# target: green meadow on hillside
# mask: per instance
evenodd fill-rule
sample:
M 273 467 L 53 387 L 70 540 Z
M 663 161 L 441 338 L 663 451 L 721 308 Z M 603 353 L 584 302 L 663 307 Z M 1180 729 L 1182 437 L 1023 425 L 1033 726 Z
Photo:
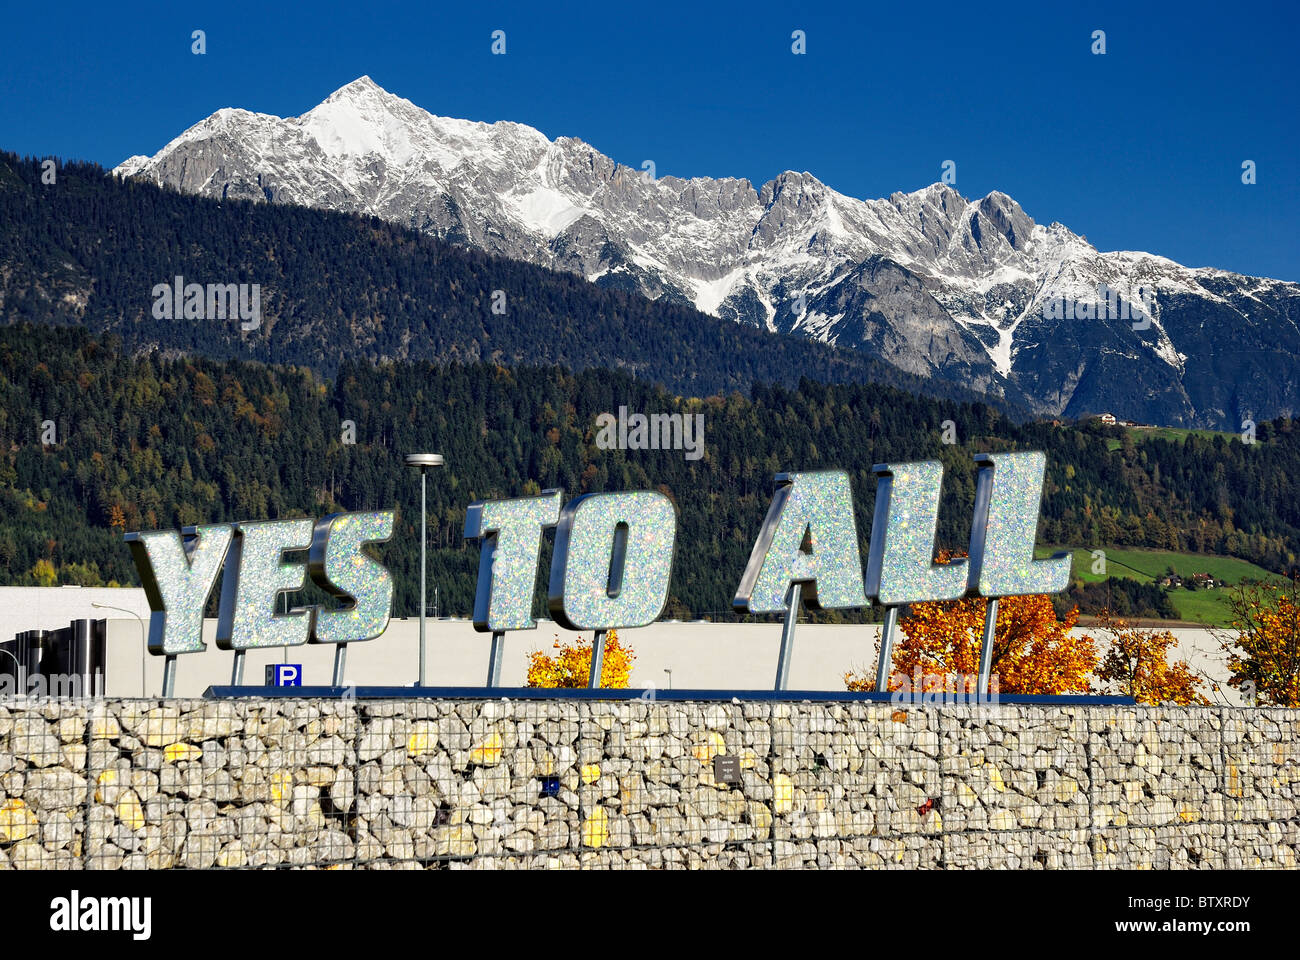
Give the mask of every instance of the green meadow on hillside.
M 1127 578 L 1147 583 L 1154 582 L 1171 568 L 1183 578 L 1199 573 L 1207 573 L 1219 582 L 1234 585 L 1246 579 L 1257 580 L 1276 579 L 1276 575 L 1248 561 L 1226 556 L 1168 551 L 1121 548 L 1105 548 L 1106 574 L 1092 573 L 1094 561 L 1091 551 L 1085 548 L 1045 547 L 1037 550 L 1040 557 L 1062 549 L 1072 549 L 1073 557 L 1072 575 L 1086 582 L 1104 582 L 1108 577 Z M 1176 588 L 1169 591 L 1169 597 L 1181 619 L 1213 626 L 1227 626 L 1228 613 L 1225 603 L 1228 589 L 1218 587 L 1209 590 Z
M 1064 549 L 1072 549 L 1074 556 L 1073 575 L 1090 582 L 1101 582 L 1108 576 L 1125 576 L 1144 582 L 1153 581 L 1163 575 L 1171 568 L 1185 578 L 1197 573 L 1207 573 L 1216 579 L 1233 585 L 1245 579 L 1266 579 L 1276 576 L 1263 568 L 1247 561 L 1232 557 L 1208 554 L 1126 548 L 1104 548 L 1107 574 L 1092 574 L 1092 551 L 1086 548 L 1051 547 L 1040 550 L 1040 556 Z
M 1240 439 L 1240 434 L 1202 429 L 1194 429 L 1167 427 L 1131 427 L 1126 430 L 1137 444 L 1157 439 L 1177 443 L 1181 443 L 1192 436 L 1202 439 L 1212 440 L 1216 437 L 1222 437 L 1226 440 Z M 1112 451 L 1119 450 L 1123 443 L 1117 438 L 1109 438 L 1107 442 L 1108 449 Z

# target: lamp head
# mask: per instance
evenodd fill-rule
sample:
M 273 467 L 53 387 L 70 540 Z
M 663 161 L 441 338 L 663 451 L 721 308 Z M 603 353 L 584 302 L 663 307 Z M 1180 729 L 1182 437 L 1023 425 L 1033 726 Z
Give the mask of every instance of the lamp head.
M 407 465 L 416 467 L 425 468 L 442 466 L 444 463 L 444 459 L 442 455 L 434 453 L 413 453 L 405 456 L 405 461 Z

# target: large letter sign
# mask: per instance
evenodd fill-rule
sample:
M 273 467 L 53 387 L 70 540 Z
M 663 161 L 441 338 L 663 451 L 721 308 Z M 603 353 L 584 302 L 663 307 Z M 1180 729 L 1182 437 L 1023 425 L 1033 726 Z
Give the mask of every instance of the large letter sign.
M 387 627 L 391 612 L 393 593 L 392 577 L 386 567 L 363 552 L 365 544 L 386 542 L 393 536 L 394 510 L 364 513 L 341 513 L 328 516 L 315 523 L 309 556 L 308 572 L 313 582 L 344 605 L 335 609 L 313 607 L 309 642 L 340 644 L 369 640 L 381 635 Z
M 473 618 L 475 630 L 492 632 L 487 683 L 489 687 L 500 686 L 505 631 L 536 628 L 532 610 L 543 531 L 558 522 L 562 495 L 559 489 L 547 489 L 540 496 L 493 501 L 479 501 L 471 504 L 466 513 L 465 538 L 480 539 L 480 562 Z
M 580 496 L 565 506 L 559 522 L 550 576 L 548 606 L 558 623 L 570 629 L 593 629 L 598 631 L 647 625 L 659 617 L 668 594 L 676 532 L 676 512 L 671 502 L 659 492 L 641 491 Z
M 967 560 L 957 559 L 941 565 L 933 563 L 943 469 L 938 460 L 894 465 L 878 464 L 873 469 L 878 481 L 865 586 L 866 592 L 886 608 L 882 626 L 876 688 L 880 692 L 887 690 L 899 606 L 923 600 L 951 600 L 963 596 L 968 586 Z
M 978 468 L 974 518 L 970 547 L 972 592 L 987 597 L 1060 592 L 1068 588 L 1071 565 L 1071 553 L 1060 552 L 1047 559 L 1037 560 L 1033 556 L 1046 460 L 1041 452 L 998 453 L 975 456 Z
M 866 606 L 852 494 L 847 474 L 842 471 L 779 474 L 775 477 L 777 489 L 733 601 L 735 608 L 748 613 L 786 612 L 775 681 L 775 689 L 785 689 L 792 657 L 795 625 L 805 586 L 809 589 L 807 605 L 813 608 L 852 608 Z
M 605 632 L 611 629 L 641 626 L 657 620 L 668 597 L 676 529 L 676 510 L 666 496 L 648 491 L 593 494 L 577 497 L 561 509 L 561 490 L 547 490 L 537 497 L 475 502 L 467 511 L 465 537 L 481 540 L 474 618 L 475 629 L 493 632 L 487 685 L 499 685 L 504 631 L 536 627 L 531 611 L 542 535 L 547 527 L 557 527 L 548 590 L 548 610 L 565 628 L 594 630 L 590 685 L 599 686 Z
M 861 582 L 846 595 L 871 597 L 886 607 L 877 673 L 877 691 L 886 690 L 898 605 L 914 602 L 947 600 L 976 595 L 990 598 L 982 647 L 980 690 L 987 688 L 998 596 L 1061 591 L 1068 585 L 1071 555 L 1063 552 L 1048 560 L 1034 560 L 1033 553 L 1046 458 L 1040 452 L 977 455 L 978 479 L 969 560 L 932 563 L 943 467 L 937 461 L 876 465 L 877 495 L 866 573 L 862 574 L 852 533 L 852 551 L 843 546 L 854 517 L 846 478 L 829 486 L 836 473 L 777 475 L 778 489 L 736 595 L 736 608 L 750 613 L 786 611 L 777 671 L 776 689 L 785 688 L 800 597 L 798 584 L 817 582 L 820 606 L 826 606 L 822 582 L 832 565 L 837 575 Z M 808 516 L 817 514 L 824 529 L 838 532 L 833 563 L 818 562 L 817 531 Z M 799 500 L 799 479 L 817 476 L 826 487 L 807 499 L 812 506 L 795 507 L 792 526 L 783 529 L 784 513 Z M 791 583 L 788 603 L 775 594 Z M 799 540 L 798 554 L 791 551 L 795 538 Z
M 297 610 L 284 614 L 275 614 L 275 605 L 280 593 L 300 590 L 306 583 L 307 568 L 305 563 L 283 563 L 283 553 L 310 549 L 314 525 L 310 519 L 235 523 L 235 537 L 227 554 L 216 637 L 217 646 L 222 649 L 239 651 L 254 648 L 305 645 L 309 635 L 310 623 L 309 610 Z
M 168 656 L 201 651 L 205 648 L 202 633 L 204 607 L 214 585 L 233 535 L 233 528 L 226 523 L 185 528 L 181 531 L 154 531 L 126 534 L 125 538 L 140 576 L 151 610 L 148 646 L 151 654 Z
M 561 504 L 561 490 L 549 489 L 539 496 L 493 501 L 479 501 L 470 505 L 466 513 L 465 538 L 481 540 L 479 572 L 473 617 L 475 630 L 497 632 L 536 628 L 532 607 L 543 531 L 558 524 Z
M 999 596 L 1063 591 L 1068 585 L 1072 556 L 1065 551 L 1045 560 L 1036 560 L 1033 555 L 1046 460 L 1040 451 L 976 455 L 978 471 L 970 551 L 971 558 L 969 592 L 989 598 L 982 641 L 977 691 L 983 694 L 989 686 Z
M 987 691 L 998 597 L 1059 592 L 1069 586 L 1070 553 L 1039 560 L 1033 555 L 1047 460 L 1040 451 L 978 454 L 969 557 L 934 563 L 944 469 L 939 461 L 877 464 L 875 508 L 864 571 L 849 474 L 839 470 L 780 473 L 767 514 L 735 593 L 732 606 L 748 614 L 784 613 L 775 688 L 786 688 L 799 609 L 862 609 L 876 602 L 885 609 L 876 682 L 878 691 L 886 691 L 899 608 L 909 603 L 987 597 L 978 690 Z M 234 683 L 240 683 L 244 650 L 314 643 L 335 645 L 335 686 L 341 686 L 347 644 L 380 636 L 388 626 L 394 592 L 392 575 L 363 549 L 393 536 L 394 510 L 305 519 L 217 524 L 125 535 L 152 609 L 148 650 L 167 657 L 163 694 L 170 697 L 175 656 L 204 650 L 202 612 L 220 571 L 225 570 L 216 636 L 218 647 L 235 652 Z M 653 490 L 585 494 L 562 505 L 563 491 L 551 488 L 536 496 L 472 502 L 467 511 L 464 537 L 480 541 L 473 628 L 493 634 L 487 685 L 499 686 L 505 632 L 534 628 L 535 583 L 547 528 L 556 529 L 547 594 L 548 611 L 566 629 L 594 631 L 589 686 L 600 686 L 606 631 L 645 626 L 660 617 L 669 596 L 677 529 L 676 506 Z M 276 613 L 279 595 L 302 589 L 309 578 L 338 603 Z M 308 559 L 291 563 L 284 555 L 304 551 Z
M 235 682 L 241 677 L 244 650 L 318 642 L 337 644 L 335 683 L 341 682 L 341 655 L 346 643 L 378 637 L 387 626 L 393 596 L 392 577 L 383 565 L 363 554 L 362 545 L 391 538 L 394 511 L 369 513 L 334 514 L 315 524 L 310 519 L 203 525 L 182 530 L 129 533 L 125 535 L 151 607 L 149 652 L 165 656 L 164 697 L 173 694 L 175 656 L 206 650 L 202 634 L 203 611 L 219 571 L 224 571 L 216 638 L 218 648 L 236 651 Z M 309 573 L 312 580 L 343 604 L 338 608 L 314 607 L 276 615 L 275 604 L 280 593 L 302 589 Z M 307 563 L 284 563 L 285 551 L 310 551 Z
M 751 613 L 786 612 L 792 585 L 808 585 L 805 601 L 809 607 L 826 609 L 859 608 L 869 604 L 864 592 L 852 494 L 847 474 L 842 471 L 779 474 L 776 478 L 777 488 L 733 602 L 737 609 Z
M 933 564 L 943 466 L 937 460 L 897 465 L 879 464 L 872 468 L 878 479 L 865 588 L 867 593 L 887 608 L 925 600 L 952 600 L 963 596 L 967 588 L 967 564 L 965 559 L 957 559 L 945 564 Z

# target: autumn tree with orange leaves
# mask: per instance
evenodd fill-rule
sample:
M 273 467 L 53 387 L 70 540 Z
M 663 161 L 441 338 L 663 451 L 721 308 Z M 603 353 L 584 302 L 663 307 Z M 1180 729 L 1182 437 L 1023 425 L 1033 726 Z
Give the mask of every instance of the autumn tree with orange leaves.
M 1240 584 L 1226 601 L 1231 614 L 1231 634 L 1218 636 L 1228 657 L 1229 685 L 1254 695 L 1254 702 L 1266 705 L 1300 707 L 1300 575 L 1283 582 Z
M 991 672 L 997 679 L 997 692 L 1040 695 L 1088 693 L 1092 674 L 1098 659 L 1092 638 L 1070 633 L 1077 621 L 1077 607 L 1060 620 L 1046 594 L 1002 597 L 998 603 Z M 979 598 L 913 603 L 898 623 L 900 635 L 895 644 L 889 690 L 899 690 L 906 683 L 914 692 L 918 673 L 924 691 L 975 693 L 976 689 L 987 600 Z M 844 676 L 849 690 L 873 690 L 875 678 L 850 672 Z
M 551 657 L 541 651 L 534 651 L 529 656 L 527 686 L 531 688 L 584 688 L 588 686 L 591 668 L 592 642 L 581 638 L 572 644 L 562 643 L 557 635 L 553 647 L 559 652 Z M 621 646 L 616 630 L 611 629 L 606 633 L 601 668 L 601 688 L 624 689 L 628 686 L 634 653 L 631 648 Z
M 1169 654 L 1179 641 L 1169 630 L 1141 629 L 1122 619 L 1114 618 L 1105 610 L 1095 626 L 1107 639 L 1107 649 L 1097 673 L 1098 679 L 1113 684 L 1120 694 L 1132 696 L 1136 702 L 1143 704 L 1203 705 L 1210 703 L 1200 689 L 1206 681 L 1184 661 L 1169 662 Z

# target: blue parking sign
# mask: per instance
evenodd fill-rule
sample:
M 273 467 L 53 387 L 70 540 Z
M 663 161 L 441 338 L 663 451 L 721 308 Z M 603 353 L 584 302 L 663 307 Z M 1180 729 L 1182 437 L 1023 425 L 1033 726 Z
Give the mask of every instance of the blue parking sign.
M 266 667 L 266 686 L 302 686 L 302 664 L 273 664 Z

